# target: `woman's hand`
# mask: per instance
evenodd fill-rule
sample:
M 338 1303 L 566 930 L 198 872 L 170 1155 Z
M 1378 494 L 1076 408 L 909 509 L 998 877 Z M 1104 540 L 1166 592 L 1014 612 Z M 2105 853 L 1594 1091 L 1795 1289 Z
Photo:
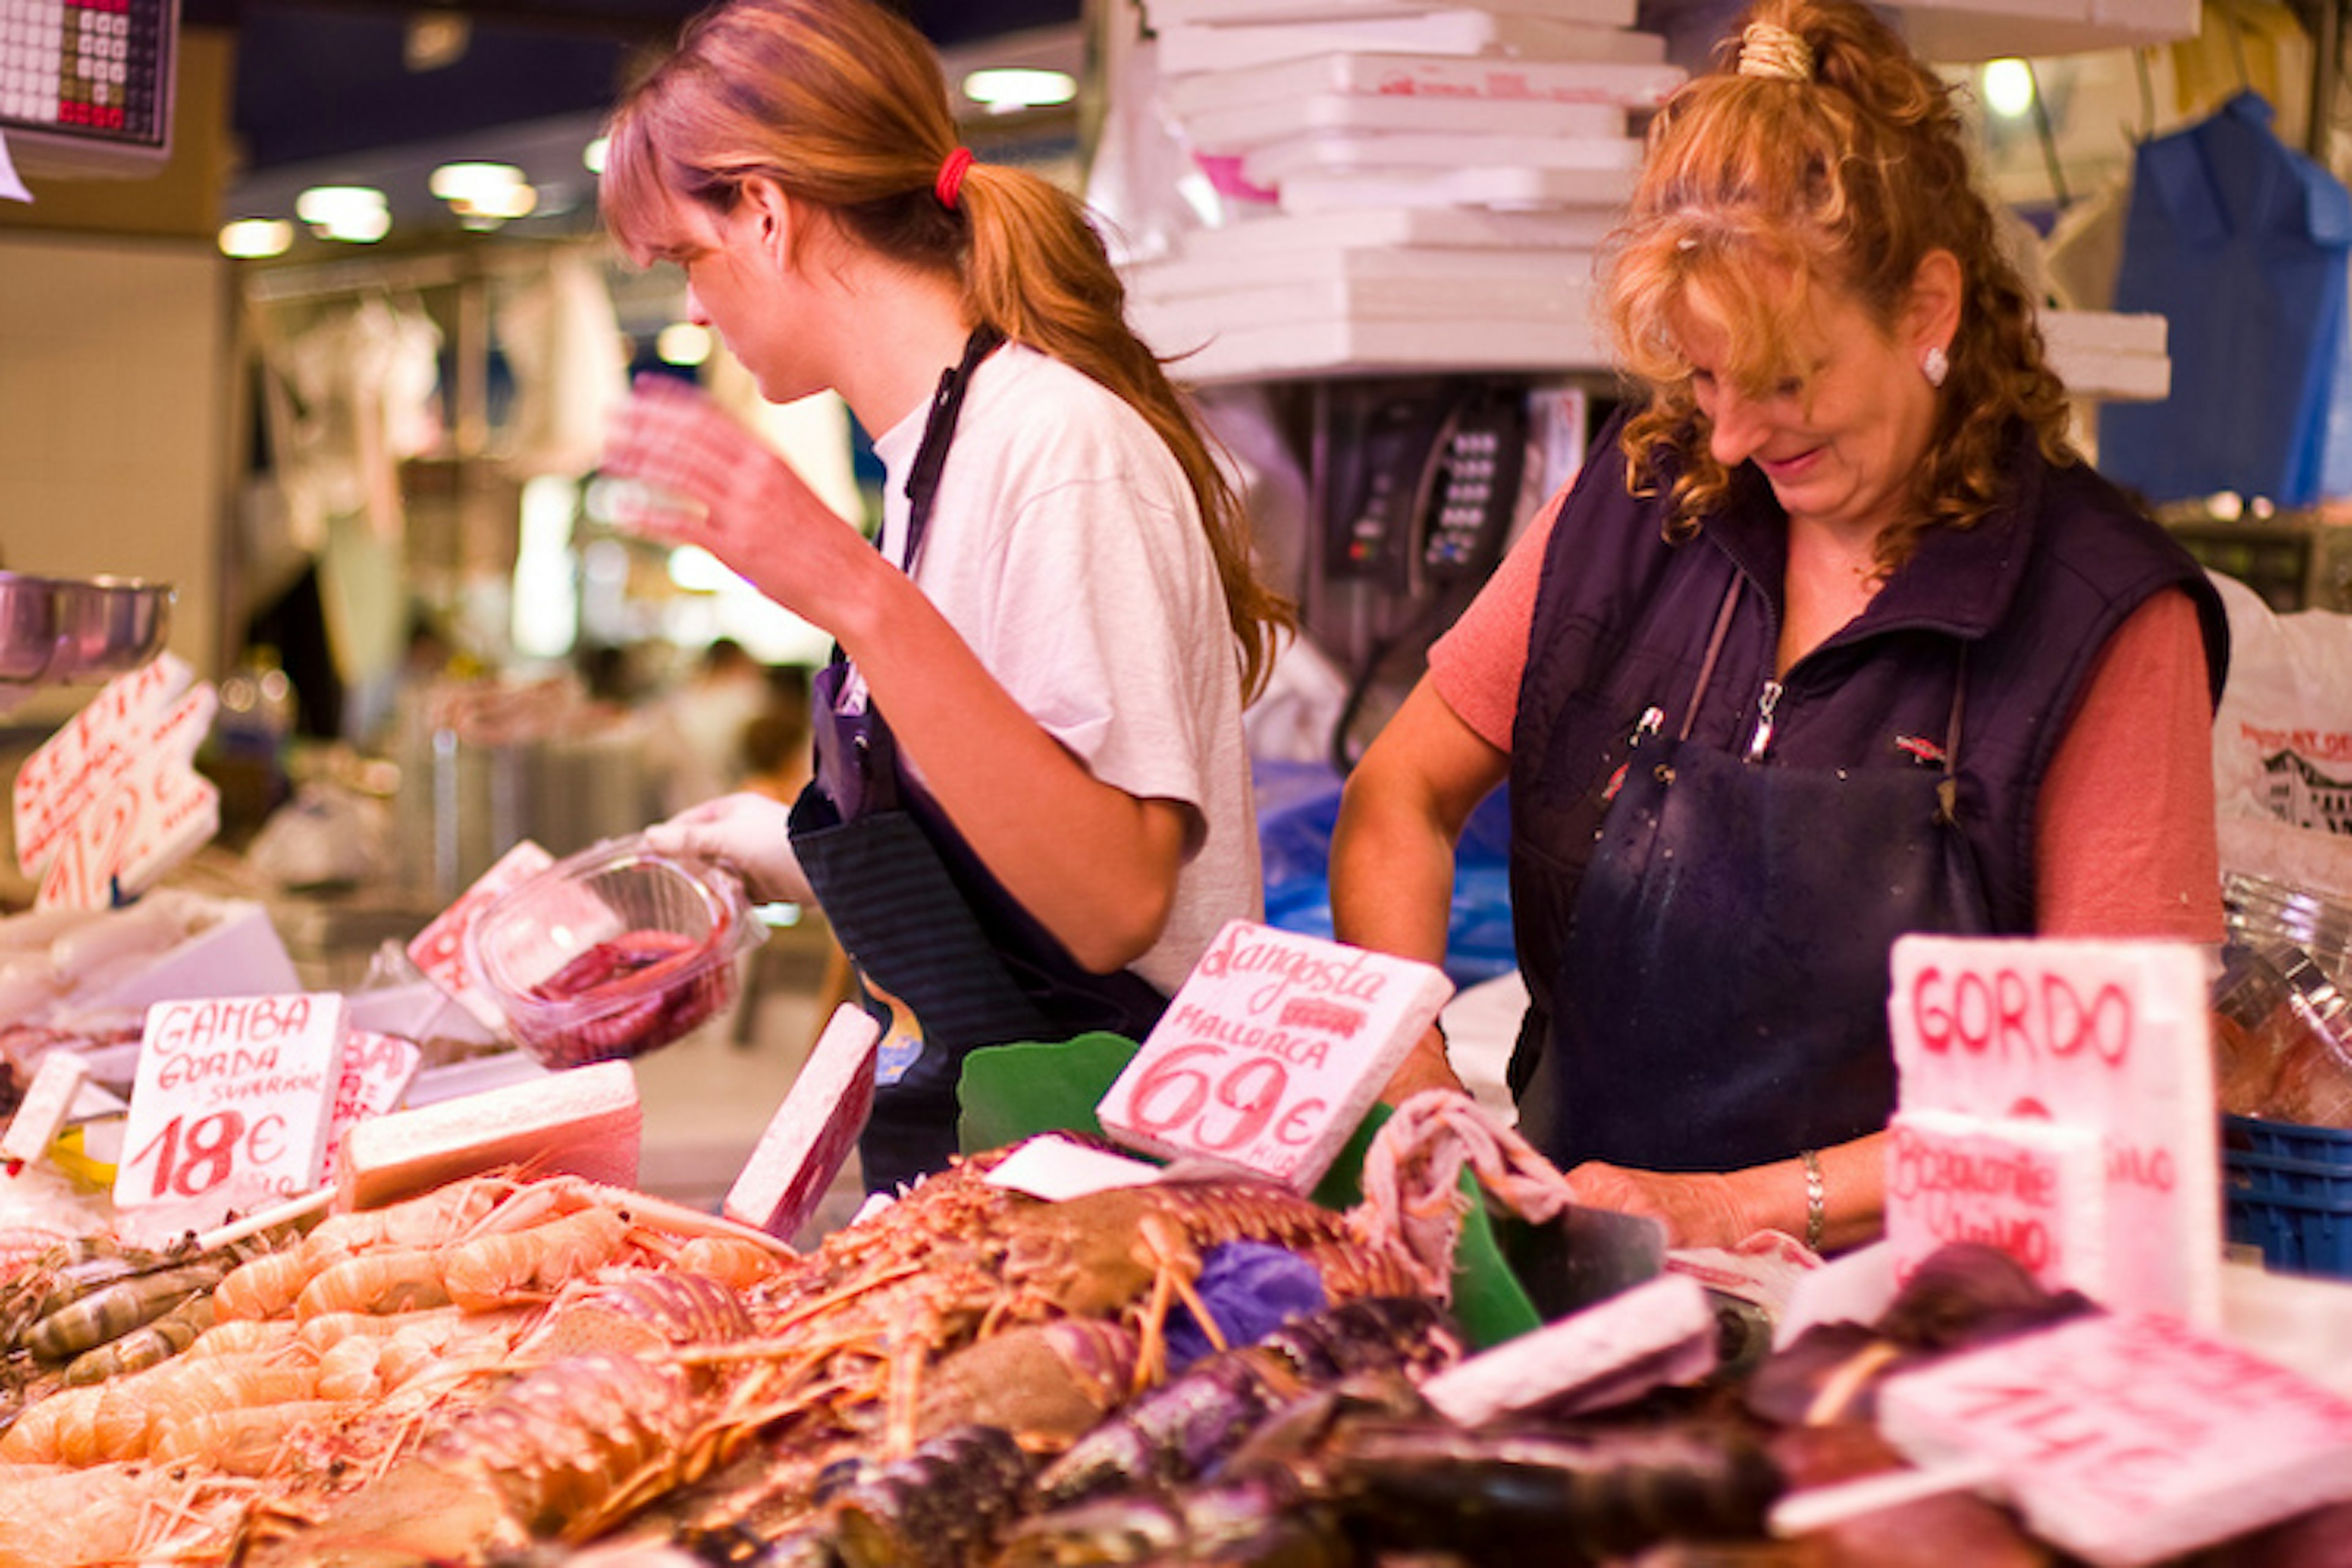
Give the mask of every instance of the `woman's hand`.
M 1733 1246 L 1760 1227 L 1749 1219 L 1740 1194 L 1738 1173 L 1664 1173 L 1635 1170 L 1592 1161 L 1578 1165 L 1567 1174 L 1578 1204 L 1646 1216 L 1659 1221 L 1664 1226 L 1666 1246 L 1673 1248 Z
M 739 792 L 702 802 L 644 830 L 642 837 L 646 847 L 660 854 L 711 859 L 736 872 L 753 899 L 762 902 L 814 903 L 814 896 L 791 844 L 789 831 L 790 808 L 782 803 L 751 792 Z
M 1419 1092 L 1432 1089 L 1468 1092 L 1450 1062 L 1445 1038 L 1441 1030 L 1433 1025 L 1392 1075 L 1379 1098 L 1389 1106 L 1398 1106 Z
M 604 478 L 641 481 L 640 486 L 606 486 L 602 505 L 611 522 L 630 531 L 668 542 L 698 545 L 750 581 L 771 599 L 823 628 L 838 631 L 833 598 L 841 584 L 880 560 L 857 530 L 835 514 L 775 451 L 695 389 L 668 375 L 644 375 L 609 417 L 600 470 Z

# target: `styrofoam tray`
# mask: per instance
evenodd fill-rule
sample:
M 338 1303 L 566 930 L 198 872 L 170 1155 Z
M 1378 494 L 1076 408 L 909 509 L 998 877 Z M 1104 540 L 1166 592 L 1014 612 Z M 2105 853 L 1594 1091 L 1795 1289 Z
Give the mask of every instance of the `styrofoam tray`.
M 1564 140 L 1461 134 L 1395 135 L 1315 135 L 1294 138 L 1255 149 L 1242 158 L 1243 178 L 1260 187 L 1277 190 L 1288 180 L 1305 174 L 1410 174 L 1425 170 L 1452 172 L 1491 168 L 1535 171 L 1622 172 L 1629 177 L 1640 162 L 1643 145 L 1637 138 L 1619 136 Z
M 1341 23 L 1253 26 L 1173 26 L 1158 30 L 1157 64 L 1165 76 L 1222 71 L 1338 50 L 1354 50 L 1460 56 L 1501 55 L 1537 60 L 1615 60 L 1664 58 L 1664 39 L 1655 35 L 1531 16 L 1501 16 L 1475 10 L 1456 9 Z
M 1608 103 L 1628 108 L 1655 108 L 1686 80 L 1684 69 L 1664 61 L 1664 38 L 1652 33 L 1607 34 L 1612 52 L 1571 59 L 1551 60 L 1332 49 L 1244 67 L 1236 64 L 1166 81 L 1160 90 L 1171 112 L 1181 120 L 1223 107 L 1286 101 L 1319 95 Z
M 1480 251 L 1590 251 L 1603 240 L 1621 215 L 1601 207 L 1521 212 L 1476 207 L 1371 206 L 1304 216 L 1276 212 L 1213 228 L 1189 231 L 1179 238 L 1172 261 L 1190 264 L 1245 261 L 1298 251 L 1345 252 L 1411 248 Z
M 1145 13 L 1153 28 L 1192 24 L 1313 24 L 1422 15 L 1431 9 L 1430 0 L 1145 0 Z M 1638 8 L 1638 0 L 1502 0 L 1486 9 L 1606 26 L 1633 26 Z
M 1591 279 L 1594 259 L 1591 251 L 1397 249 L 1292 249 L 1214 260 L 1178 259 L 1131 268 L 1126 278 L 1131 300 L 1162 306 L 1203 297 L 1212 309 L 1224 307 L 1237 291 L 1304 285 L 1339 285 L 1372 290 L 1385 286 L 1431 291 L 1582 288 Z
M 1162 354 L 1182 353 L 1227 331 L 1324 319 L 1443 324 L 1508 314 L 1528 325 L 1588 318 L 1590 292 L 1583 279 L 1533 277 L 1510 285 L 1494 281 L 1466 289 L 1436 289 L 1409 280 L 1328 279 L 1175 300 L 1131 301 L 1130 311 L 1139 334 Z
M 1517 372 L 1549 373 L 1606 367 L 1607 360 L 1591 325 L 1580 319 L 1538 321 L 1514 316 L 1436 321 L 1331 318 L 1221 331 L 1181 363 L 1181 377 L 1193 385 L 1322 374 Z M 1138 323 L 1146 340 L 1165 352 L 1172 345 L 1157 341 L 1147 319 Z
M 1475 98 L 1395 97 L 1326 93 L 1301 98 L 1233 105 L 1202 110 L 1182 120 L 1183 133 L 1198 152 L 1213 155 L 1237 153 L 1291 138 L 1317 134 L 1442 134 L 1576 139 L 1623 137 L 1627 111 L 1620 105 L 1535 100 L 1511 100 Z
M 1615 216 L 1631 195 L 1637 171 L 1626 168 L 1576 169 L 1502 167 L 1379 173 L 1317 173 L 1286 176 L 1280 191 L 1281 210 L 1293 215 L 1313 215 L 1364 206 L 1486 206 L 1517 210 L 1601 207 Z

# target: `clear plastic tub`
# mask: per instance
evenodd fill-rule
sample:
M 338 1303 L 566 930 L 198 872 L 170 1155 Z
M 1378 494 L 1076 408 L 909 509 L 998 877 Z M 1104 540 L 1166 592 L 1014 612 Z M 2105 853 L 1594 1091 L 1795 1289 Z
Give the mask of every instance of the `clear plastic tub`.
M 2224 1112 L 2320 1127 L 2352 1127 L 2352 1001 L 2309 953 L 2291 942 L 2268 941 L 2256 947 L 2231 949 L 2228 966 L 2214 993 L 2217 1100 Z
M 561 861 L 499 897 L 475 921 L 467 936 L 469 968 L 488 994 L 496 1000 L 520 1044 L 541 1063 L 559 1068 L 640 1055 L 675 1042 L 728 1008 L 738 994 L 741 955 L 767 934 L 735 877 L 715 865 L 657 855 L 634 837 L 599 844 Z

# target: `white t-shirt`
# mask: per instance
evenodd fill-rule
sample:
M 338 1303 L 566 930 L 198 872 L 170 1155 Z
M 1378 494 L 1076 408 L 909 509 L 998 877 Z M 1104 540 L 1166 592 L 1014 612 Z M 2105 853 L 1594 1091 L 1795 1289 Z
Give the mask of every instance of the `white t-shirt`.
M 1137 797 L 1180 801 L 1197 813 L 1196 843 L 1181 873 L 1171 917 L 1160 941 L 1133 969 L 1171 994 L 1228 919 L 1262 919 L 1263 891 L 1236 649 L 1213 557 L 1180 464 L 1139 414 L 1106 388 L 1063 363 L 1017 344 L 992 355 L 971 377 L 913 579 L 1013 699 L 1098 779 Z M 929 410 L 926 402 L 874 444 L 887 471 L 882 542 L 886 554 L 902 565 L 909 507 L 904 489 Z

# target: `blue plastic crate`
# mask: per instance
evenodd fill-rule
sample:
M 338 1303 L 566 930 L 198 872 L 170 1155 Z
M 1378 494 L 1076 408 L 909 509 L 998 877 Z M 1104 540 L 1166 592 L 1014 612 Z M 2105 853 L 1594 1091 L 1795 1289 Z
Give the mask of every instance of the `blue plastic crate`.
M 2267 1267 L 2279 1271 L 2352 1278 L 2352 1131 L 2225 1115 L 2221 1138 L 2226 1226 L 2230 1241 L 2259 1249 Z

